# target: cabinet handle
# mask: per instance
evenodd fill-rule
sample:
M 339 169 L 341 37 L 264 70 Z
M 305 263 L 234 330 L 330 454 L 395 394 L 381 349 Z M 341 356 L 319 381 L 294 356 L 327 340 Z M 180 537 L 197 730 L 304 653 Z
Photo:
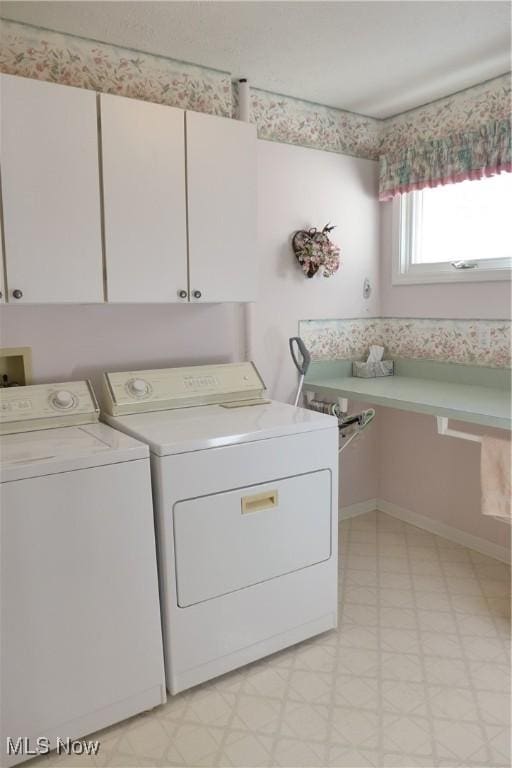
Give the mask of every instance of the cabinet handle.
M 182 289 L 178 291 L 178 296 L 183 299 L 187 298 L 188 294 L 186 290 Z
M 14 289 L 12 294 L 15 299 L 21 299 L 23 296 L 23 292 L 19 289 Z
M 3 297 L 3 295 L 1 291 L 0 292 L 0 299 L 4 298 Z
M 193 291 L 193 297 L 197 299 L 200 299 L 202 295 L 201 291 L 197 290 Z

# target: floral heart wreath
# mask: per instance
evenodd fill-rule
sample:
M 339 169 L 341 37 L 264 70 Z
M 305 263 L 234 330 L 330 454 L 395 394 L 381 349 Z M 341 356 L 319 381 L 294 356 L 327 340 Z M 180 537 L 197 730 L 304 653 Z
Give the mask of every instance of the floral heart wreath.
M 324 277 L 330 277 L 338 271 L 340 264 L 340 248 L 330 240 L 329 233 L 336 227 L 327 223 L 321 231 L 314 228 L 298 231 L 293 235 L 292 246 L 296 257 L 306 277 L 311 278 L 321 269 Z

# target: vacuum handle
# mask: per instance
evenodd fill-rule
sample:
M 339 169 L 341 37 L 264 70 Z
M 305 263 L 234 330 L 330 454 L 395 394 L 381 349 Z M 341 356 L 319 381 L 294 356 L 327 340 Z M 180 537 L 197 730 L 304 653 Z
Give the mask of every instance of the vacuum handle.
M 298 337 L 290 337 L 289 342 L 290 352 L 294 363 L 300 375 L 305 377 L 311 361 L 311 356 L 302 339 Z M 300 364 L 296 351 L 299 352 L 302 358 L 302 362 Z

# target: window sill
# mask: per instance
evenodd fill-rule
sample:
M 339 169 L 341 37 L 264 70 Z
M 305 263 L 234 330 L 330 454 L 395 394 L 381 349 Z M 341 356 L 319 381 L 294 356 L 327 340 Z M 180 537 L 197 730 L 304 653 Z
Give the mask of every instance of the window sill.
M 436 284 L 441 283 L 465 283 L 507 281 L 512 280 L 512 271 L 508 269 L 484 269 L 478 268 L 467 270 L 439 271 L 440 272 L 417 270 L 412 269 L 406 272 L 394 272 L 392 278 L 392 285 Z

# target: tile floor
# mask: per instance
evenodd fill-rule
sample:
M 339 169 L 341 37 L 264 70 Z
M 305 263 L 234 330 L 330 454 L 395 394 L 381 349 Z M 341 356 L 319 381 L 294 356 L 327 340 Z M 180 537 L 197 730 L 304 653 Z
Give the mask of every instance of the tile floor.
M 101 751 L 95 759 L 45 757 L 32 763 L 30 768 L 83 764 L 89 766 L 332 766 L 422 767 L 453 766 L 492 768 L 510 765 L 509 721 L 510 573 L 506 565 L 404 523 L 376 511 L 342 523 L 339 629 L 172 698 L 164 706 L 100 733 Z

